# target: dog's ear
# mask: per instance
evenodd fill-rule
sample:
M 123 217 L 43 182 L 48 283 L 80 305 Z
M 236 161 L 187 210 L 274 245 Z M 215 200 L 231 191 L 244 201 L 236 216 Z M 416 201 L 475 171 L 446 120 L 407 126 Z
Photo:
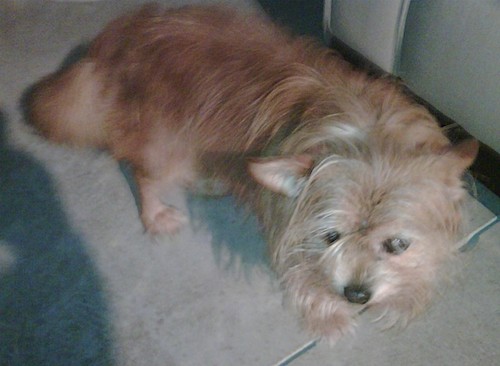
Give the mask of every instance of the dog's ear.
M 479 145 L 478 141 L 473 139 L 469 139 L 452 146 L 450 146 L 441 151 L 439 163 L 436 167 L 438 170 L 435 174 L 443 180 L 447 187 L 447 195 L 452 199 L 458 201 L 463 199 L 465 192 L 463 186 L 462 177 L 466 169 L 470 167 L 474 161 L 478 153 Z
M 314 160 L 309 155 L 296 155 L 298 156 L 286 157 L 264 158 L 250 160 L 248 167 L 248 171 L 255 181 L 268 189 L 277 193 L 283 194 L 289 197 L 295 197 L 299 195 L 310 172 Z
M 479 148 L 479 142 L 475 139 L 467 139 L 453 146 L 447 148 L 441 153 L 445 159 L 444 161 L 450 171 L 456 175 L 462 175 L 464 171 L 470 167 L 474 161 L 477 156 Z

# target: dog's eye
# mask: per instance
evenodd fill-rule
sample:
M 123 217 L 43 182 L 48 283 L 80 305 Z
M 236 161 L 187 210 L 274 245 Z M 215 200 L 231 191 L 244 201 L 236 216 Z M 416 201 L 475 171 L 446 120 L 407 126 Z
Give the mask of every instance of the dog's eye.
M 340 237 L 340 233 L 337 231 L 329 231 L 325 236 L 325 240 L 327 244 L 327 245 L 331 245 L 337 241 Z
M 389 238 L 384 241 L 383 244 L 384 249 L 389 253 L 394 254 L 400 254 L 404 252 L 410 245 L 411 244 L 409 240 L 400 238 Z

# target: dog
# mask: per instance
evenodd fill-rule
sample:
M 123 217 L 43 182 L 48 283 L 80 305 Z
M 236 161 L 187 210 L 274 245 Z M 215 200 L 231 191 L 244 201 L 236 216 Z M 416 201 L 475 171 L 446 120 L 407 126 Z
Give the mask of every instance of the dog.
M 405 325 L 428 306 L 436 287 L 456 258 L 462 223 L 462 205 L 466 196 L 462 176 L 477 156 L 478 142 L 472 139 L 452 145 L 432 115 L 409 97 L 400 83 L 388 77 L 374 77 L 354 68 L 333 51 L 305 38 L 293 35 L 260 15 L 241 14 L 230 8 L 191 6 L 167 10 L 153 4 L 113 21 L 93 40 L 85 57 L 37 82 L 29 98 L 29 119 L 42 135 L 55 142 L 106 149 L 118 160 L 127 160 L 133 168 L 140 192 L 140 215 L 146 230 L 153 234 L 175 234 L 189 220 L 182 211 L 161 201 L 160 196 L 178 186 L 202 193 L 232 194 L 257 213 L 268 244 L 272 264 L 281 281 L 286 296 L 308 332 L 332 343 L 354 329 L 360 313 L 370 309 L 388 326 Z

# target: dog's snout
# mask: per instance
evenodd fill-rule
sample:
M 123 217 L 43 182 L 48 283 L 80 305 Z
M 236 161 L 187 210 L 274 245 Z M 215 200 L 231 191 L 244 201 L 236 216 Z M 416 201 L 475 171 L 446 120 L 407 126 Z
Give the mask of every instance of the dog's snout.
M 359 304 L 363 304 L 367 303 L 371 296 L 371 293 L 366 287 L 357 285 L 352 285 L 354 286 L 348 286 L 344 288 L 344 295 L 349 302 Z

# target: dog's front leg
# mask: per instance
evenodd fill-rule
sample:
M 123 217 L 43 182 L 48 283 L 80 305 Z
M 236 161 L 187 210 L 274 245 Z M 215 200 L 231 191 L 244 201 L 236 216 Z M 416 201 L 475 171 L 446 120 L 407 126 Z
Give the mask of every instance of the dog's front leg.
M 163 203 L 161 199 L 162 193 L 172 189 L 174 184 L 171 182 L 166 183 L 160 179 L 156 179 L 141 176 L 136 178 L 139 188 L 141 207 L 141 219 L 145 228 L 148 233 L 155 235 L 169 234 L 170 235 L 176 234 L 188 221 L 187 216 L 174 206 Z

